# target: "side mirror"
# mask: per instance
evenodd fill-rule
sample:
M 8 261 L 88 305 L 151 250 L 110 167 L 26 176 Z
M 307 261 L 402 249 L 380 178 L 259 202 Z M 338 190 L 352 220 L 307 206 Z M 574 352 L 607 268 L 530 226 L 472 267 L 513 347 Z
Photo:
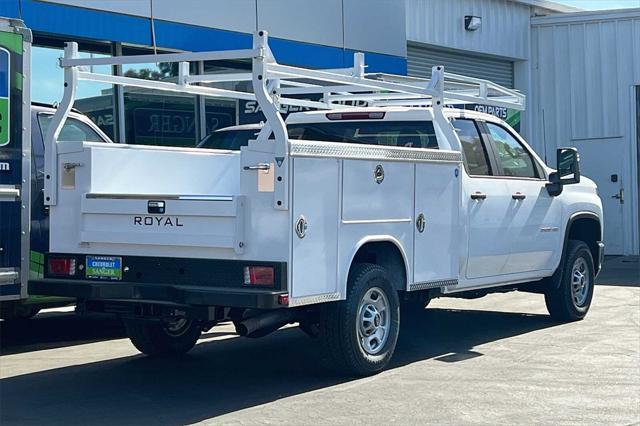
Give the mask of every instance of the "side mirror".
M 578 183 L 580 182 L 580 176 L 579 155 L 576 148 L 559 148 L 557 151 L 557 171 L 550 174 L 549 178 L 550 182 L 545 186 L 551 196 L 556 196 L 561 194 L 564 185 L 568 185 Z
M 580 176 L 579 155 L 576 148 L 559 148 L 557 151 L 557 169 L 558 177 L 563 185 L 574 184 L 580 182 Z

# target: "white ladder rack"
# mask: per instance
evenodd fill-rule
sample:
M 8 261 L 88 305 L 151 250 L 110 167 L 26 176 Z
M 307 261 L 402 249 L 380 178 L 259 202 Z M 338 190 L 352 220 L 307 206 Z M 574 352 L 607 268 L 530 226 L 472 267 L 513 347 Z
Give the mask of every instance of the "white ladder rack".
M 287 132 L 280 111 L 280 104 L 319 109 L 354 108 L 353 104 L 381 107 L 395 105 L 433 107 L 435 129 L 447 138 L 454 137 L 453 132 L 441 110 L 447 104 L 475 103 L 524 110 L 526 97 L 517 91 L 503 87 L 489 81 L 445 72 L 442 66 L 433 67 L 431 79 L 424 79 L 379 73 L 365 73 L 364 53 L 354 53 L 354 67 L 339 69 L 310 69 L 278 64 L 270 49 L 266 30 L 254 33 L 252 49 L 90 58 L 79 58 L 77 42 L 66 43 L 60 65 L 64 70 L 64 94 L 46 136 L 49 148 L 45 160 L 45 203 L 55 205 L 57 198 L 57 139 L 75 99 L 78 80 L 214 97 L 257 101 L 267 119 L 258 139 L 262 140 L 274 135 L 276 142 L 276 162 L 278 166 L 278 176 L 283 176 L 276 188 L 277 208 L 288 209 L 286 170 L 289 146 Z M 154 63 L 168 62 L 180 64 L 177 81 L 157 81 L 131 77 L 107 75 L 86 71 L 90 67 L 101 65 L 116 65 Z M 189 62 L 200 61 L 239 60 L 252 59 L 252 72 L 196 75 L 189 74 Z M 205 86 L 204 84 L 251 81 L 253 91 L 244 91 Z M 315 95 L 318 100 L 303 99 L 304 95 Z

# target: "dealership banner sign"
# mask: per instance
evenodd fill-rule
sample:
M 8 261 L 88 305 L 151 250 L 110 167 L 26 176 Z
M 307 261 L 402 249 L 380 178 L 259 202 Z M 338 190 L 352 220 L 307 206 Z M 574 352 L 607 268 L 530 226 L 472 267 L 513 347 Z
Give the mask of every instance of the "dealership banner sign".
M 521 111 L 504 107 L 500 107 L 480 104 L 455 104 L 448 107 L 454 108 L 477 111 L 495 116 L 503 120 L 518 132 L 520 132 L 521 118 Z
M 10 131 L 9 108 L 10 71 L 10 52 L 4 48 L 0 48 L 0 146 L 8 145 L 10 141 Z

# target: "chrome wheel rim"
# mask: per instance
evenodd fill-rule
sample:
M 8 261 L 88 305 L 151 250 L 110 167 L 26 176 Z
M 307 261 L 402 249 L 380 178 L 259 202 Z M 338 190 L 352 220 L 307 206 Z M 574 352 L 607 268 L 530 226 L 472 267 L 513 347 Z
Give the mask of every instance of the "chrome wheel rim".
M 165 332 L 169 335 L 175 337 L 182 335 L 188 330 L 191 324 L 191 320 L 189 320 L 183 317 L 180 317 L 166 324 L 164 328 Z
M 581 307 L 585 304 L 589 292 L 590 284 L 591 286 L 587 263 L 584 258 L 581 257 L 576 259 L 573 265 L 571 275 L 571 284 L 573 300 L 577 307 Z
M 385 293 L 378 287 L 371 287 L 365 294 L 361 300 L 358 309 L 358 315 L 357 328 L 358 338 L 361 348 L 367 353 L 371 355 L 377 354 L 383 349 L 388 338 L 391 321 L 389 315 L 390 312 L 388 299 Z

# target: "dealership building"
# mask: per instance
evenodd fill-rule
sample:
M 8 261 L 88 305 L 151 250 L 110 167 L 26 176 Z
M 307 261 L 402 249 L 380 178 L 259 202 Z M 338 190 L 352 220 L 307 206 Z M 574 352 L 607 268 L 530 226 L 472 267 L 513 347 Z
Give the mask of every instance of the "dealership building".
M 594 12 L 586 12 L 544 0 L 179 0 L 1 0 L 0 16 L 22 19 L 34 34 L 32 90 L 33 101 L 55 103 L 62 98 L 62 71 L 57 65 L 64 41 L 77 41 L 82 55 L 98 57 L 163 52 L 249 48 L 254 30 L 267 29 L 276 59 L 281 63 L 319 68 L 336 68 L 352 66 L 354 52 L 364 52 L 367 70 L 427 77 L 433 64 L 444 65 L 446 71 L 488 79 L 528 94 L 525 112 L 503 109 L 491 110 L 517 129 L 548 164 L 554 164 L 556 147 L 574 146 L 580 149 L 583 174 L 596 180 L 605 210 L 605 240 L 608 254 L 636 254 L 640 253 L 638 199 L 639 127 L 640 119 L 640 9 Z M 259 121 L 262 116 L 253 102 L 215 99 L 80 82 L 75 107 L 90 116 L 115 142 L 191 146 L 217 128 Z M 176 65 L 155 63 L 120 67 L 97 67 L 92 71 L 154 79 L 175 79 Z M 193 64 L 191 73 L 214 73 L 250 69 L 250 62 L 231 61 Z M 466 108 L 483 109 L 483 105 L 471 105 Z

